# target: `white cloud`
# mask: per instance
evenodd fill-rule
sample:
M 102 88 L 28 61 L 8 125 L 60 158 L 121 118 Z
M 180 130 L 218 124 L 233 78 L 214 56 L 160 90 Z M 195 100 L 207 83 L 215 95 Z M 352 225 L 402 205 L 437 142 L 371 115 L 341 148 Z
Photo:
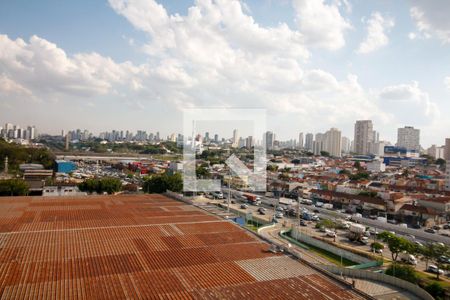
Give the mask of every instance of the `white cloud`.
M 448 89 L 450 90 L 450 76 L 448 76 L 444 78 L 444 84 L 447 88 Z
M 386 113 L 391 115 L 402 124 L 428 125 L 439 119 L 440 115 L 437 105 L 431 101 L 428 94 L 420 89 L 418 82 L 415 81 L 409 84 L 403 84 L 388 86 L 382 89 L 379 94 L 380 106 Z
M 0 64 L 4 73 L 3 86 L 7 83 L 9 89 L 21 87 L 20 89 L 30 94 L 39 93 L 43 94 L 54 93 L 88 96 L 92 96 L 110 93 L 114 85 L 124 84 L 137 69 L 129 63 L 117 64 L 110 59 L 95 53 L 87 54 L 79 54 L 69 58 L 65 52 L 54 44 L 36 36 L 32 36 L 28 43 L 21 39 L 11 40 L 7 35 L 0 35 Z
M 293 4 L 296 14 L 296 19 L 300 32 L 304 35 L 306 43 L 310 45 L 331 50 L 336 50 L 343 47 L 345 44 L 345 32 L 352 28 L 350 22 L 343 17 L 340 13 L 339 8 L 341 5 L 341 1 L 337 1 L 328 4 L 323 0 L 293 0 Z M 351 9 L 347 1 L 342 1 L 344 6 Z
M 448 16 L 450 9 L 450 1 L 446 0 L 435 0 L 431 1 L 415 0 L 409 0 L 413 3 L 410 12 L 411 17 L 416 24 L 416 27 L 421 37 L 426 38 L 431 38 L 433 37 L 439 39 L 442 43 L 446 44 L 450 43 L 450 19 Z
M 374 12 L 371 16 L 367 23 L 367 36 L 363 42 L 359 46 L 357 52 L 362 54 L 366 54 L 372 52 L 381 48 L 387 45 L 389 41 L 387 34 L 393 28 L 395 24 L 393 18 L 386 18 L 378 12 Z

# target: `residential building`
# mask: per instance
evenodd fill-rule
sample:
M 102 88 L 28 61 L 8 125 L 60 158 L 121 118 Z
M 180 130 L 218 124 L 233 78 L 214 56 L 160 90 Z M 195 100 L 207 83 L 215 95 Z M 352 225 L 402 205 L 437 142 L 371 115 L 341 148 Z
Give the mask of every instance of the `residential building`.
M 364 155 L 369 154 L 369 142 L 373 142 L 373 125 L 371 120 L 357 120 L 355 124 L 354 131 L 354 150 L 357 154 L 361 154 Z
M 324 150 L 324 148 L 325 134 L 321 133 L 317 133 L 315 136 L 315 139 L 313 143 L 313 151 L 314 155 L 319 155 L 322 153 L 320 152 Z
M 305 137 L 305 142 L 304 146 L 305 150 L 312 152 L 313 151 L 313 147 L 314 135 L 311 133 L 307 133 Z
M 405 126 L 404 128 L 400 128 L 398 129 L 397 140 L 397 147 L 403 147 L 409 150 L 413 150 L 420 151 L 420 130 L 415 128 L 411 126 Z
M 238 131 L 239 130 L 235 129 L 233 131 L 232 143 L 232 147 L 236 148 L 237 147 L 239 146 L 239 136 Z
M 351 143 L 350 139 L 346 137 L 342 137 L 341 140 L 341 149 L 343 153 L 350 153 L 351 151 Z
M 299 132 L 299 138 L 297 146 L 298 149 L 303 149 L 304 144 L 304 140 L 303 133 L 302 131 L 300 134 Z
M 267 150 L 273 150 L 274 146 L 275 134 L 273 132 L 269 131 L 267 131 L 264 136 L 264 140 L 266 147 Z
M 335 128 L 332 128 L 326 132 L 324 136 L 324 151 L 327 151 L 331 156 L 336 157 L 340 157 L 341 155 L 341 131 Z

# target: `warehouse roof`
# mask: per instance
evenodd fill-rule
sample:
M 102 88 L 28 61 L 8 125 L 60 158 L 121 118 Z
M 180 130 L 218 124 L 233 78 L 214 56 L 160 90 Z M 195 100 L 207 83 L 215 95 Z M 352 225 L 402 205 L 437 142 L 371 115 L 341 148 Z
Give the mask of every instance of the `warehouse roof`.
M 192 206 L 158 195 L 120 195 L 116 196 L 92 196 L 67 198 L 17 197 L 0 198 L 0 285 L 2 298 L 33 298 L 58 299 L 77 298 L 100 299 L 147 298 L 206 299 L 275 299 L 361 299 L 360 295 L 350 290 L 339 282 L 298 261 L 283 255 L 268 252 L 269 245 L 263 242 L 231 222 L 220 219 Z

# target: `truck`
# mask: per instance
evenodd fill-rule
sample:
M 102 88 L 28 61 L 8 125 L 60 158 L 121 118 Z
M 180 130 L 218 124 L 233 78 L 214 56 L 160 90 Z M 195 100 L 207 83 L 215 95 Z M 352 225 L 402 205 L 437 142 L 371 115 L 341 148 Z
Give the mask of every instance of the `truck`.
M 294 200 L 288 198 L 280 197 L 278 202 L 280 206 L 281 205 L 292 205 L 294 201 Z
M 332 210 L 333 208 L 333 204 L 329 203 L 324 203 L 322 207 L 325 209 Z
M 256 205 L 260 205 L 261 203 L 261 202 L 260 198 L 256 195 L 246 193 L 242 195 L 247 199 L 247 200 L 249 204 Z
M 366 228 L 365 226 L 360 224 L 357 224 L 351 223 L 349 229 L 347 236 L 350 241 L 358 242 L 362 242 L 363 244 L 363 239 Z
M 417 260 L 414 255 L 408 253 L 404 251 L 398 256 L 400 256 L 400 260 L 406 263 L 413 265 L 417 265 Z

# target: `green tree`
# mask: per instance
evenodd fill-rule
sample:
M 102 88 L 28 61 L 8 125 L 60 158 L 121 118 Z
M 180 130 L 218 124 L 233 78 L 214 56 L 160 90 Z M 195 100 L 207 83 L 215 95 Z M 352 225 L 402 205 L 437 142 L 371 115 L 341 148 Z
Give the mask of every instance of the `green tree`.
M 398 256 L 401 252 L 405 251 L 409 253 L 414 249 L 414 245 L 408 240 L 405 238 L 396 236 L 396 235 L 390 232 L 386 231 L 383 232 L 379 234 L 378 235 L 378 239 L 382 240 L 383 242 L 387 243 L 388 247 L 391 252 L 392 259 L 395 264 L 396 260 L 397 262 Z
M 116 178 L 103 178 L 99 179 L 88 179 L 78 185 L 78 186 L 80 190 L 85 192 L 92 193 L 97 192 L 95 193 L 101 194 L 105 192 L 109 194 L 112 194 L 118 192 L 122 190 L 122 184 L 120 180 Z
M 424 288 L 427 292 L 437 300 L 444 299 L 445 295 L 445 290 L 442 285 L 437 282 L 433 282 L 424 287 Z
M 429 243 L 424 246 L 425 250 L 430 256 L 431 260 L 435 263 L 438 269 L 438 271 L 436 275 L 437 280 L 439 280 L 439 270 L 442 270 L 444 267 L 444 263 L 441 259 L 441 257 L 446 256 L 446 257 L 450 256 L 450 249 L 448 245 L 441 243 Z
M 210 177 L 210 173 L 206 166 L 202 165 L 196 168 L 196 174 L 198 178 L 208 178 Z
M 438 158 L 435 163 L 440 166 L 444 166 L 446 163 L 446 161 L 444 159 L 440 158 Z
M 375 243 L 372 243 L 370 247 L 371 247 L 372 251 L 375 251 L 384 249 L 384 245 L 383 244 L 378 242 L 373 242 Z
M 337 224 L 331 220 L 327 219 L 322 219 L 324 220 L 320 220 L 317 224 L 316 222 L 316 228 L 320 228 L 323 227 L 329 229 L 333 229 L 337 227 Z
M 278 170 L 278 166 L 274 165 L 267 165 L 267 171 L 276 172 Z
M 171 175 L 164 174 L 160 175 L 153 175 L 149 176 L 144 179 L 143 188 L 144 192 L 149 193 L 163 193 L 169 190 L 175 192 L 181 192 L 183 189 L 183 182 L 181 174 L 177 174 Z
M 320 151 L 320 155 L 324 157 L 330 157 L 330 153 L 326 151 Z
M 20 179 L 10 179 L 6 180 L 0 180 L 0 196 L 23 196 L 28 194 L 29 190 L 29 188 L 27 184 L 24 180 Z
M 385 273 L 388 275 L 396 277 L 415 284 L 418 282 L 418 277 L 416 272 L 413 267 L 406 265 L 392 264 L 386 269 Z

